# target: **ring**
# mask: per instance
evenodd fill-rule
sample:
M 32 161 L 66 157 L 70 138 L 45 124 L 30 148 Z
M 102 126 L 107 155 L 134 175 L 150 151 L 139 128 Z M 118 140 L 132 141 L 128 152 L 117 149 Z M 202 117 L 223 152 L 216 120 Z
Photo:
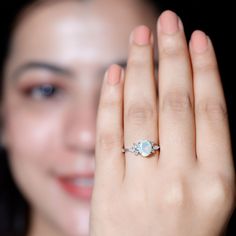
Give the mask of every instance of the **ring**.
M 137 143 L 137 145 L 135 142 L 131 148 L 123 148 L 122 151 L 123 153 L 127 152 L 131 152 L 136 154 L 134 155 L 141 155 L 143 157 L 147 157 L 151 154 L 154 153 L 160 149 L 160 146 L 155 144 L 154 142 L 147 140 L 142 140 Z

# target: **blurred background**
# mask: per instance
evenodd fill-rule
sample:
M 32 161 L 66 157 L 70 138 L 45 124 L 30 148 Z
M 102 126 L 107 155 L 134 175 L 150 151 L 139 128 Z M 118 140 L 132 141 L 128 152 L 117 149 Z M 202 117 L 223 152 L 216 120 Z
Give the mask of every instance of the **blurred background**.
M 223 2 L 221 1 L 199 0 L 195 1 L 173 0 L 157 0 L 156 4 L 162 11 L 166 9 L 174 10 L 181 18 L 184 24 L 187 37 L 189 39 L 193 30 L 198 29 L 205 31 L 211 38 L 215 47 L 224 89 L 228 107 L 229 117 L 233 148 L 234 157 L 235 159 L 236 135 L 236 125 L 234 121 L 236 121 L 235 102 L 236 104 L 236 91 L 234 91 L 234 78 L 230 61 L 234 60 L 233 47 L 235 41 L 233 38 L 233 32 L 235 29 L 235 24 L 233 27 L 233 11 L 232 0 Z M 22 0 L 10 0 L 8 1 L 4 1 L 4 6 L 1 6 L 0 11 L 0 63 L 1 67 L 7 47 L 8 33 L 11 27 L 12 20 L 23 5 L 30 1 Z M 235 212 L 230 220 L 226 236 L 236 235 L 233 232 L 233 227 L 236 222 Z M 1 213 L 0 216 L 0 221 L 1 220 Z

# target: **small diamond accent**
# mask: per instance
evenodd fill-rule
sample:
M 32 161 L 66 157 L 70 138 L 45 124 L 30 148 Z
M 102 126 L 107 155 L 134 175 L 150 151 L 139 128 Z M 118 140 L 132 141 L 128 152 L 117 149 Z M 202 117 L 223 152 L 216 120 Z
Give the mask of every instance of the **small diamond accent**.
M 160 147 L 159 146 L 154 144 L 154 142 L 150 141 L 145 139 L 140 141 L 136 144 L 135 142 L 132 147 L 128 148 L 123 148 L 122 151 L 124 152 L 128 151 L 134 153 L 135 155 L 139 155 L 139 154 L 143 157 L 147 157 L 152 153 L 156 153 L 154 152 L 160 149 Z

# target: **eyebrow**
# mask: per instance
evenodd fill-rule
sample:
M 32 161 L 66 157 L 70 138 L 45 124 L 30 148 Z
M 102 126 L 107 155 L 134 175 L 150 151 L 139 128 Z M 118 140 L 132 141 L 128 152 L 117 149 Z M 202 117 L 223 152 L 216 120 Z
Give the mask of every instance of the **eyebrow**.
M 17 68 L 14 72 L 12 77 L 14 81 L 15 80 L 18 79 L 22 74 L 30 70 L 46 70 L 51 72 L 52 73 L 65 76 L 72 77 L 73 77 L 73 72 L 68 69 L 58 65 L 49 63 L 41 62 L 29 62 Z M 127 62 L 124 60 L 122 60 L 115 63 L 121 66 L 121 67 L 126 68 L 127 66 Z M 155 59 L 154 64 L 154 65 L 157 69 L 159 64 Z M 108 67 L 107 65 L 106 69 Z
M 12 78 L 14 79 L 18 79 L 20 76 L 22 74 L 30 70 L 46 70 L 52 72 L 52 73 L 61 75 L 68 76 L 72 77 L 73 74 L 72 71 L 69 70 L 60 66 L 53 64 L 42 62 L 30 62 L 23 65 L 18 68 L 17 68 L 13 74 Z
M 114 63 L 120 65 L 121 67 L 126 68 L 128 64 L 125 60 L 123 61 L 121 61 Z M 153 64 L 156 69 L 160 68 L 159 67 L 159 62 L 156 60 L 154 60 L 154 64 Z

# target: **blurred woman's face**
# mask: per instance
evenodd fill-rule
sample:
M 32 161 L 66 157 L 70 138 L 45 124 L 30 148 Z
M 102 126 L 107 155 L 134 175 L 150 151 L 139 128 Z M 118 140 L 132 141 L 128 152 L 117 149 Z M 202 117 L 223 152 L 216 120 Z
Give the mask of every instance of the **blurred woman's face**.
M 47 5 L 43 5 L 33 9 L 27 13 L 15 32 L 5 70 L 4 99 L 3 105 L 4 113 L 4 136 L 12 170 L 15 180 L 32 207 L 32 222 L 33 230 L 41 230 L 41 235 L 88 235 L 89 221 L 89 211 L 93 182 L 95 146 L 95 136 L 96 114 L 100 90 L 105 70 L 113 63 L 125 64 L 128 52 L 128 41 L 131 30 L 139 24 L 146 24 L 153 28 L 156 19 L 151 9 L 142 7 L 134 1 L 123 0 L 113 1 L 98 0 L 85 2 L 67 1 L 60 1 Z

